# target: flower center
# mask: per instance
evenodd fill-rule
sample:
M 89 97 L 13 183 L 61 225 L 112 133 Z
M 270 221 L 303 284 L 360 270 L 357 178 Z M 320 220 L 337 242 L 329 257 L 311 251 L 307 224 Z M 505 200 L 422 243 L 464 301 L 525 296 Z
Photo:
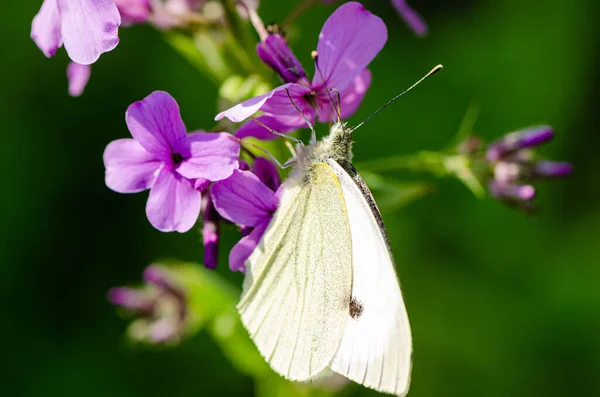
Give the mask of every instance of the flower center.
M 173 153 L 171 156 L 172 160 L 175 165 L 179 165 L 184 159 L 182 155 L 178 153 Z

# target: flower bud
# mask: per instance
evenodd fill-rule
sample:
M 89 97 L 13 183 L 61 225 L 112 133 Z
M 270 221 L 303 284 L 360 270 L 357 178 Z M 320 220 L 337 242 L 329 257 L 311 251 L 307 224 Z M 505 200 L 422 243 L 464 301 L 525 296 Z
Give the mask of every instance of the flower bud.
M 294 55 L 283 36 L 277 33 L 267 35 L 266 39 L 257 44 L 257 52 L 262 61 L 280 75 L 284 82 L 289 82 L 294 83 L 307 77 L 300 63 Z
M 524 130 L 506 135 L 505 137 L 491 144 L 487 151 L 486 157 L 488 161 L 495 162 L 505 158 L 522 149 L 535 147 L 549 141 L 554 137 L 554 133 L 551 127 L 547 126 L 541 126 Z
M 573 170 L 573 166 L 566 162 L 557 162 L 544 160 L 540 160 L 533 165 L 531 173 L 533 178 L 549 178 L 562 177 L 567 176 L 571 174 Z

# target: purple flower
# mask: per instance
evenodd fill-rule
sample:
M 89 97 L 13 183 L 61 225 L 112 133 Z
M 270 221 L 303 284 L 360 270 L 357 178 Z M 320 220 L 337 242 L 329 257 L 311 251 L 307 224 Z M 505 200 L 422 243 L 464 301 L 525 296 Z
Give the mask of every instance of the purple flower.
M 119 41 L 118 34 L 118 28 L 121 23 L 120 14 L 113 0 L 44 0 L 39 12 L 33 19 L 31 33 L 31 37 L 47 57 L 52 57 L 63 44 L 69 56 L 74 62 L 84 65 L 88 65 L 95 62 L 102 53 L 107 52 L 115 48 Z
M 134 339 L 151 343 L 164 343 L 177 340 L 185 333 L 188 316 L 188 309 L 184 289 L 170 275 L 168 270 L 157 265 L 152 265 L 144 270 L 144 279 L 146 283 L 142 288 L 116 287 L 108 291 L 108 299 L 111 303 L 124 309 L 136 318 L 130 328 L 130 336 Z
M 288 97 L 287 89 L 294 102 L 306 117 L 313 122 L 318 118 L 320 122 L 327 122 L 337 119 L 336 111 L 326 90 L 338 90 L 341 97 L 341 117 L 346 118 L 353 114 L 361 102 L 371 82 L 371 73 L 365 68 L 381 50 L 387 39 L 387 29 L 382 20 L 369 12 L 358 2 L 349 2 L 338 8 L 326 21 L 319 36 L 315 62 L 316 72 L 312 82 L 302 77 L 303 71 L 295 70 L 296 75 L 300 77 L 298 81 L 285 84 L 274 89 L 266 94 L 250 99 L 217 115 L 216 121 L 225 117 L 234 122 L 241 122 L 261 109 L 265 113 L 258 117 L 258 121 L 279 132 L 286 132 L 305 126 L 305 122 Z M 239 137 L 252 136 L 264 139 L 275 138 L 269 131 L 251 120 L 241 127 L 235 135 Z M 272 53 L 277 53 L 277 59 L 269 62 L 278 62 L 285 67 L 296 63 L 282 46 L 282 43 L 275 38 L 269 45 L 265 44 Z M 286 78 L 294 78 L 293 74 L 282 71 Z M 337 93 L 330 92 L 332 98 L 337 102 Z
M 412 8 L 408 5 L 406 0 L 392 0 L 392 3 L 401 17 L 403 18 L 406 23 L 416 35 L 422 37 L 426 35 L 428 31 L 428 27 L 418 13 Z
M 489 145 L 485 155 L 486 161 L 490 167 L 493 175 L 488 183 L 490 194 L 494 197 L 510 204 L 514 204 L 524 209 L 529 209 L 536 194 L 535 188 L 530 183 L 536 180 L 567 176 L 573 171 L 572 166 L 565 162 L 556 162 L 537 159 L 531 149 L 552 140 L 554 136 L 552 128 L 548 126 L 540 126 L 512 133 Z
M 276 192 L 280 185 L 280 181 L 277 170 L 273 164 L 264 158 L 256 158 L 253 167 L 253 172 L 237 170 L 227 179 L 213 184 L 211 188 L 213 202 L 218 213 L 226 219 L 239 225 L 246 231 L 244 236 L 233 248 L 230 253 L 229 262 L 231 270 L 245 272 L 245 262 L 256 247 L 267 227 L 279 203 L 279 199 Z
M 120 193 L 134 193 L 150 189 L 146 209 L 146 213 L 151 224 L 159 230 L 185 232 L 193 226 L 199 216 L 201 204 L 201 193 L 195 189 L 196 180 L 218 181 L 229 177 L 238 166 L 239 143 L 226 133 L 206 133 L 201 131 L 187 134 L 177 103 L 167 92 L 155 91 L 143 100 L 132 104 L 126 112 L 126 123 L 134 139 L 122 139 L 111 142 L 104 151 L 104 162 L 106 170 L 106 183 L 109 188 Z

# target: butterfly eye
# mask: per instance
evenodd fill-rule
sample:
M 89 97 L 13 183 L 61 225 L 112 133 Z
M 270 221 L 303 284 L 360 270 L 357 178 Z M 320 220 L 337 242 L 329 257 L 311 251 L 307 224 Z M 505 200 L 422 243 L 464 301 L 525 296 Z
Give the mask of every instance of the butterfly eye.
M 350 302 L 349 309 L 349 313 L 351 317 L 355 320 L 357 320 L 361 316 L 364 309 L 363 305 L 353 297 L 352 297 Z

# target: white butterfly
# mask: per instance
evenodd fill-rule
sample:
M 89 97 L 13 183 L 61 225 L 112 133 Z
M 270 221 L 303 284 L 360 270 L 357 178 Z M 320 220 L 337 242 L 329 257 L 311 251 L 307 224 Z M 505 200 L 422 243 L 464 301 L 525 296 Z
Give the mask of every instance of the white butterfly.
M 291 176 L 282 187 L 280 205 L 259 244 L 247 261 L 244 288 L 238 308 L 243 322 L 262 355 L 276 372 L 295 382 L 313 380 L 331 370 L 367 387 L 383 392 L 403 396 L 409 388 L 412 359 L 412 345 L 410 327 L 387 236 L 380 213 L 367 186 L 351 164 L 352 132 L 341 123 L 335 123 L 326 139 L 304 146 L 299 144 Z

